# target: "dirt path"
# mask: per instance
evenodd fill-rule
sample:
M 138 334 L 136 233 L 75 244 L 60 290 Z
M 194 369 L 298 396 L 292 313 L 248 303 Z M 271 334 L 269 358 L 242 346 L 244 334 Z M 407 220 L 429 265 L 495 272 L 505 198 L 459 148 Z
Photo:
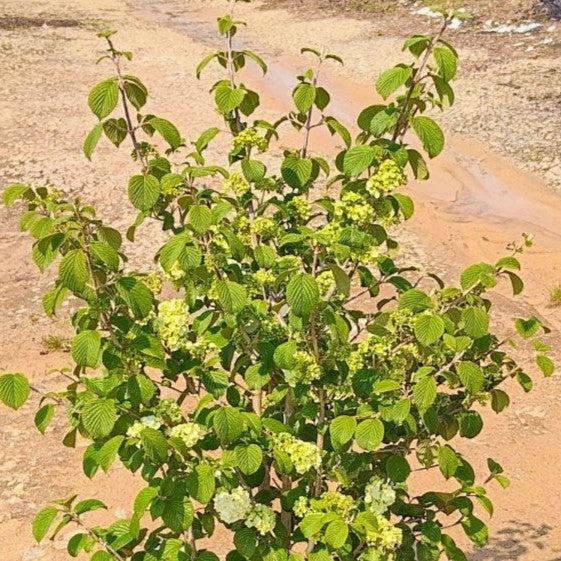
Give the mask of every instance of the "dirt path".
M 119 29 L 119 44 L 136 52 L 131 71 L 142 77 L 151 92 L 151 109 L 171 118 L 189 138 L 220 119 L 212 113 L 207 89 L 219 75 L 210 72 L 201 83 L 194 79 L 194 67 L 215 40 L 210 24 L 221 4 L 215 1 L 199 2 L 152 2 L 148 0 L 38 0 L 23 10 L 18 0 L 1 0 L 6 15 L 31 18 L 0 35 L 0 67 L 3 77 L 0 94 L 0 181 L 27 180 L 58 185 L 96 204 L 101 214 L 123 229 L 132 217 L 123 186 L 134 169 L 123 149 L 118 152 L 103 144 L 91 164 L 79 153 L 82 139 L 94 122 L 85 104 L 88 88 L 105 75 L 107 68 L 93 66 L 99 44 L 92 31 L 102 22 Z M 527 291 L 522 299 L 512 300 L 506 288 L 497 295 L 500 329 L 511 324 L 512 317 L 534 314 L 544 317 L 557 331 L 561 325 L 561 312 L 548 306 L 549 289 L 561 280 L 561 199 L 538 179 L 519 171 L 485 147 L 465 138 L 453 137 L 445 154 L 434 163 L 431 181 L 412 186 L 418 212 L 407 229 L 404 241 L 410 258 L 434 266 L 451 279 L 469 262 L 497 259 L 507 243 L 530 231 L 536 236 L 536 245 L 524 258 Z M 501 462 L 514 479 L 509 490 L 493 492 L 498 514 L 491 523 L 495 535 L 488 550 L 471 552 L 470 561 L 561 561 L 561 528 L 559 468 L 561 464 L 561 442 L 556 429 L 561 421 L 560 378 L 536 383 L 536 390 L 528 397 L 513 387 L 513 405 L 507 414 L 489 417 L 485 432 L 468 446 L 479 467 L 490 454 Z M 6 419 L 0 430 L 0 541 L 5 561 L 62 561 L 68 533 L 64 533 L 52 544 L 33 546 L 28 520 L 39 506 L 85 485 L 84 494 L 108 499 L 111 516 L 126 516 L 137 484 L 119 467 L 109 477 L 99 476 L 91 483 L 81 473 L 81 451 L 65 449 L 59 443 L 65 424 L 62 414 L 45 438 L 30 432 L 33 403 L 15 415 L 2 413 Z M 277 117 L 286 107 L 292 77 L 306 65 L 296 57 L 297 45 L 331 43 L 344 47 L 347 60 L 355 53 L 359 70 L 335 68 L 325 76 L 334 99 L 334 113 L 350 123 L 360 107 L 375 100 L 369 83 L 383 65 L 397 56 L 400 38 L 365 36 L 362 26 L 345 20 L 303 22 L 283 10 L 265 11 L 242 5 L 243 16 L 251 24 L 244 34 L 246 43 L 267 56 L 272 68 L 265 81 L 250 73 L 246 79 L 258 85 L 267 108 L 263 117 Z M 63 335 L 68 328 L 63 320 L 53 325 L 41 318 L 40 295 L 48 280 L 40 279 L 28 256 L 29 241 L 17 231 L 16 212 L 1 211 L 0 233 L 1 290 L 0 305 L 5 320 L 0 325 L 0 369 L 27 371 L 44 390 L 57 387 L 61 378 L 48 370 L 68 364 L 68 356 L 60 352 L 43 353 L 42 337 L 53 330 Z M 140 260 L 157 234 L 153 233 L 134 253 Z M 313 147 L 321 153 L 329 150 L 325 137 L 317 135 Z M 373 59 L 370 76 L 364 72 L 365 59 Z M 67 19 L 43 28 L 42 20 Z M 212 155 L 219 160 L 219 145 Z

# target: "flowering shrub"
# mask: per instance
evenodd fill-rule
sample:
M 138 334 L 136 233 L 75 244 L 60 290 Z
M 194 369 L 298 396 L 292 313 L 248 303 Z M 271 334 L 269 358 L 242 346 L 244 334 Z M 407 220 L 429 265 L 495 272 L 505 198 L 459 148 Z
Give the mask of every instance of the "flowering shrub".
M 360 112 L 357 137 L 327 111 L 331 97 L 319 80 L 322 66 L 342 62 L 334 55 L 303 48 L 315 66 L 297 78 L 292 112 L 273 123 L 250 119 L 259 104 L 259 95 L 239 81 L 238 70 L 253 62 L 266 71 L 266 65 L 253 51 L 234 51 L 231 41 L 241 23 L 233 20 L 233 11 L 217 21 L 226 48 L 203 59 L 197 74 L 213 61 L 225 69 L 228 77 L 213 85 L 214 100 L 229 132 L 211 127 L 188 145 L 172 122 L 144 111 L 148 93 L 142 82 L 121 69 L 132 55 L 114 47 L 112 31 L 99 34 L 109 45 L 103 59 L 113 63 L 115 73 L 92 89 L 87 103 L 99 121 L 84 141 L 88 159 L 103 136 L 117 146 L 128 140 L 140 171 L 129 179 L 128 198 L 139 214 L 126 234 L 131 243 L 143 220 L 159 221 L 167 236 L 151 270 L 131 270 L 124 252 L 121 233 L 101 220 L 90 205 L 45 188 L 16 183 L 3 191 L 5 204 L 26 203 L 20 226 L 34 237 L 32 257 L 42 271 L 56 264 L 58 275 L 43 300 L 46 315 L 54 315 L 67 297 L 75 299 L 71 381 L 65 389 L 43 395 L 34 422 L 42 433 L 58 410 L 66 409 L 70 428 L 63 444 L 73 447 L 78 434 L 91 441 L 84 454 L 83 469 L 90 479 L 119 461 L 143 480 L 129 517 L 104 527 L 88 525 L 88 512 L 106 507 L 99 499 L 61 499 L 39 511 L 32 528 L 37 541 L 75 523 L 79 530 L 68 542 L 69 555 L 92 554 L 91 561 L 212 561 L 218 559 L 209 540 L 220 523 L 234 535 L 227 561 L 330 561 L 462 560 L 466 558 L 446 529 L 458 525 L 478 547 L 486 544 L 489 532 L 479 512 L 494 510 L 484 485 L 493 481 L 508 485 L 501 466 L 489 458 L 489 473 L 478 477 L 467 459 L 453 447 L 456 438 L 473 438 L 484 428 L 480 410 L 488 405 L 498 414 L 510 404 L 502 383 L 514 377 L 527 392 L 533 384 L 525 369 L 507 352 L 513 340 L 500 338 L 490 330 L 491 303 L 486 293 L 505 278 L 518 294 L 522 289 L 517 257 L 530 238 L 496 263 L 480 263 L 466 268 L 457 285 L 447 286 L 437 276 L 400 264 L 396 228 L 413 214 L 413 200 L 404 192 L 408 177 L 428 178 L 428 168 L 422 153 L 409 145 L 405 134 L 411 129 L 430 159 L 442 152 L 445 136 L 426 110 L 451 105 L 458 54 L 442 35 L 454 14 L 443 14 L 443 26 L 436 36 L 417 35 L 405 41 L 404 50 L 414 59 L 385 71 L 375 84 L 382 101 Z M 547 345 L 538 338 L 544 329 L 534 317 L 516 320 L 517 337 L 532 341 L 537 365 L 546 376 L 554 372 Z M 23 373 L 4 373 L 0 378 L 0 399 L 15 410 L 25 402 L 31 389 Z M 262 159 L 288 125 L 301 132 L 302 146 L 284 151 L 278 169 L 269 169 Z M 310 153 L 309 137 L 321 126 L 335 136 L 340 151 L 332 161 Z M 232 134 L 227 162 L 208 162 L 204 152 L 217 135 Z M 435 469 L 447 487 L 412 491 L 416 471 Z

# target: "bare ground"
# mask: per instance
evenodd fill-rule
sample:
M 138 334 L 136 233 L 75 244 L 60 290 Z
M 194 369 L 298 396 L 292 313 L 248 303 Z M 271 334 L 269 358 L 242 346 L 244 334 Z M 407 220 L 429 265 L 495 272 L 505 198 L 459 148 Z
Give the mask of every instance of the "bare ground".
M 135 170 L 125 153 L 103 145 L 91 164 L 80 153 L 81 142 L 94 121 L 85 104 L 88 88 L 106 75 L 107 68 L 93 65 L 100 44 L 91 31 L 106 24 L 119 29 L 119 44 L 136 52 L 131 71 L 143 78 L 151 93 L 151 110 L 171 118 L 190 139 L 218 118 L 212 111 L 207 91 L 216 75 L 211 74 L 202 82 L 195 81 L 194 68 L 214 40 L 208 22 L 216 16 L 219 2 L 150 2 L 146 0 L 38 0 L 24 8 L 19 0 L 2 0 L 0 19 L 0 115 L 0 183 L 22 180 L 59 186 L 94 203 L 103 217 L 124 229 L 134 216 L 125 200 L 126 179 Z M 519 171 L 521 164 L 534 171 L 556 156 L 561 133 L 559 101 L 561 83 L 556 32 L 540 31 L 552 35 L 556 43 L 527 48 L 542 40 L 541 34 L 527 38 L 458 37 L 466 63 L 459 83 L 458 107 L 445 118 L 448 129 L 466 134 L 452 138 L 446 154 L 435 162 L 431 182 L 412 186 L 418 210 L 403 239 L 409 258 L 435 266 L 450 278 L 470 262 L 500 257 L 505 245 L 524 231 L 534 231 L 537 245 L 524 257 L 527 296 L 513 301 L 505 288 L 496 298 L 500 328 L 505 330 L 515 316 L 538 314 L 551 324 L 558 344 L 561 312 L 549 304 L 549 289 L 561 281 L 561 198 L 544 186 L 542 179 Z M 514 387 L 512 408 L 501 416 L 488 415 L 485 433 L 467 445 L 478 467 L 491 455 L 503 464 L 514 481 L 510 489 L 492 491 L 498 511 L 491 525 L 495 533 L 489 549 L 471 552 L 470 561 L 559 561 L 561 557 L 560 471 L 561 443 L 556 429 L 561 419 L 560 378 L 556 377 L 538 382 L 529 397 Z M 62 413 L 44 438 L 31 429 L 34 402 L 15 414 L 2 413 L 5 421 L 0 428 L 0 543 L 5 561 L 62 561 L 69 532 L 63 532 L 55 542 L 34 546 L 28 525 L 35 510 L 49 500 L 82 488 L 85 495 L 107 499 L 111 516 L 127 516 L 138 484 L 119 467 L 91 482 L 81 474 L 81 449 L 64 449 L 60 443 L 65 424 Z M 243 39 L 272 62 L 269 86 L 252 74 L 246 78 L 263 87 L 268 118 L 281 113 L 287 102 L 285 91 L 295 73 L 306 67 L 297 53 L 302 44 L 326 44 L 348 61 L 344 69 L 332 68 L 326 79 L 334 94 L 334 112 L 350 121 L 361 105 L 374 100 L 371 83 L 381 69 L 400 57 L 399 46 L 404 30 L 395 19 L 359 20 L 329 15 L 311 18 L 279 9 L 263 10 L 243 5 L 244 17 L 250 24 Z M 65 318 L 53 324 L 41 317 L 40 295 L 48 280 L 39 277 L 28 256 L 30 241 L 18 232 L 16 211 L 0 211 L 1 308 L 4 320 L 0 325 L 0 369 L 27 371 L 41 389 L 60 387 L 61 377 L 50 369 L 68 364 L 68 356 L 60 352 L 45 352 L 44 335 L 68 332 Z M 145 242 L 133 250 L 140 263 L 157 242 L 157 233 L 148 231 Z M 559 186 L 561 179 L 554 163 L 544 172 L 550 184 Z M 315 150 L 329 151 L 326 137 L 314 138 Z M 513 156 L 516 166 L 488 148 Z

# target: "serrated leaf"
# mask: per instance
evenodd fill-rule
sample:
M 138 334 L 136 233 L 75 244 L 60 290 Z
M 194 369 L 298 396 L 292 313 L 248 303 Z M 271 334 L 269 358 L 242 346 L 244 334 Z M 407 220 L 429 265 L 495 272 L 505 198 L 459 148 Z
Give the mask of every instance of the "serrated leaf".
M 240 106 L 246 95 L 246 90 L 242 88 L 233 88 L 228 84 L 221 84 L 215 88 L 215 101 L 219 111 L 223 114 L 227 114 Z
M 443 132 L 439 125 L 431 118 L 424 116 L 418 116 L 411 119 L 411 127 L 421 142 L 425 150 L 428 154 L 430 158 L 434 158 L 443 150 L 445 141 Z
M 213 418 L 213 427 L 220 440 L 224 442 L 231 442 L 241 434 L 244 428 L 243 419 L 240 412 L 236 409 L 232 407 L 222 407 L 215 412 Z
M 96 124 L 93 129 L 89 132 L 84 141 L 83 146 L 83 150 L 84 154 L 88 160 L 91 160 L 91 157 L 100 139 L 103 132 L 103 123 L 99 122 L 101 123 Z
M 349 528 L 346 522 L 342 520 L 338 519 L 333 521 L 328 524 L 326 528 L 324 533 L 326 541 L 329 545 L 335 549 L 341 548 L 345 543 L 347 539 L 349 532 Z
M 300 83 L 295 89 L 293 93 L 293 99 L 296 106 L 300 113 L 307 113 L 313 105 L 316 97 L 316 89 L 313 85 L 306 83 Z
M 99 364 L 101 347 L 101 336 L 96 330 L 84 330 L 76 335 L 72 341 L 71 350 L 72 357 L 78 366 L 94 368 Z
M 261 466 L 263 462 L 263 453 L 260 447 L 255 444 L 248 445 L 240 445 L 235 448 L 235 451 L 237 463 L 242 473 L 246 475 L 251 475 L 257 471 Z
M 216 486 L 215 477 L 215 469 L 213 466 L 204 464 L 199 464 L 190 474 L 187 479 L 187 488 L 191 496 L 196 500 L 203 504 L 207 504 L 212 498 L 214 494 Z
M 25 404 L 30 392 L 30 388 L 28 380 L 23 374 L 17 373 L 7 373 L 0 376 L 0 401 L 12 409 L 16 410 Z
M 168 444 L 166 439 L 163 434 L 159 431 L 150 427 L 142 429 L 140 436 L 141 442 L 147 456 L 155 463 L 162 463 L 167 459 L 168 451 Z
M 40 510 L 35 517 L 32 524 L 32 529 L 33 535 L 36 541 L 39 542 L 45 537 L 53 523 L 59 512 L 56 507 L 47 507 Z
M 445 325 L 443 320 L 439 315 L 433 314 L 428 314 L 419 316 L 414 325 L 414 331 L 416 339 L 423 345 L 428 346 L 434 343 L 440 339 L 444 333 Z
M 283 161 L 281 165 L 281 173 L 282 177 L 287 184 L 295 189 L 301 189 L 311 180 L 313 169 L 313 165 L 312 161 L 306 158 L 301 158 L 297 156 L 287 156 Z
M 485 381 L 482 369 L 475 363 L 468 361 L 461 361 L 457 367 L 457 373 L 463 385 L 469 393 L 477 393 L 483 389 Z
M 203 205 L 193 205 L 190 209 L 188 215 L 188 221 L 191 226 L 196 233 L 200 234 L 204 234 L 212 224 L 212 215 L 211 211 L 207 206 Z
M 482 337 L 488 333 L 489 325 L 489 318 L 485 309 L 483 308 L 470 307 L 463 310 L 462 313 L 462 317 L 464 324 L 464 330 L 470 337 L 477 338 Z
M 545 377 L 549 377 L 553 375 L 555 368 L 554 362 L 548 356 L 544 355 L 538 355 L 536 358 L 536 362 L 539 368 L 542 372 Z
M 441 472 L 446 479 L 448 479 L 454 475 L 461 464 L 461 460 L 460 459 L 452 448 L 446 445 L 440 447 L 438 451 L 438 464 Z
M 343 171 L 347 176 L 354 177 L 358 176 L 374 163 L 378 151 L 375 147 L 367 145 L 358 145 L 348 149 L 345 153 L 343 160 Z
M 130 200 L 134 207 L 142 211 L 148 211 L 155 205 L 160 195 L 160 185 L 158 179 L 152 175 L 135 175 L 130 178 L 128 188 L 128 195 Z
M 358 446 L 365 451 L 374 451 L 380 446 L 383 440 L 385 431 L 383 423 L 378 419 L 366 419 L 358 424 L 355 431 L 355 439 Z
M 437 383 L 433 376 L 429 374 L 422 377 L 414 384 L 412 391 L 414 400 L 420 412 L 423 413 L 427 411 L 430 406 L 434 403 L 437 395 Z
M 293 276 L 287 285 L 286 296 L 287 302 L 291 308 L 292 312 L 299 317 L 306 316 L 313 310 L 318 303 L 320 298 L 320 292 L 316 281 L 313 276 L 306 273 L 300 273 Z
M 46 404 L 39 409 L 35 415 L 34 419 L 34 423 L 38 430 L 43 434 L 52 420 L 54 416 L 55 412 L 55 406 L 52 404 Z
M 117 81 L 113 79 L 103 81 L 92 88 L 88 97 L 88 104 L 93 113 L 101 120 L 110 114 L 116 107 L 118 102 L 119 92 Z
M 357 426 L 356 419 L 353 417 L 342 415 L 332 420 L 329 426 L 329 431 L 332 443 L 336 449 L 340 448 L 350 441 L 353 438 L 354 432 Z
M 84 289 L 89 278 L 89 274 L 87 264 L 87 259 L 84 253 L 81 249 L 74 249 L 67 252 L 62 259 L 59 266 L 59 275 L 61 283 L 71 291 L 79 293 Z
M 240 312 L 246 305 L 248 296 L 245 287 L 235 282 L 226 280 L 216 282 L 216 292 L 218 296 L 218 300 L 220 304 L 226 312 L 234 314 Z
M 398 65 L 387 70 L 381 74 L 376 82 L 376 91 L 385 99 L 406 83 L 412 74 L 412 69 L 410 66 Z
M 436 46 L 433 51 L 433 55 L 437 64 L 440 73 L 443 79 L 447 82 L 455 78 L 457 70 L 457 57 L 452 50 L 445 46 Z
M 112 430 L 117 418 L 116 406 L 113 399 L 91 399 L 85 403 L 82 409 L 81 414 L 82 423 L 87 432 L 94 438 L 100 438 L 108 435 Z
M 182 143 L 182 138 L 177 128 L 169 121 L 165 119 L 157 117 L 153 117 L 148 121 L 149 125 L 155 129 L 169 145 L 172 150 L 176 150 Z

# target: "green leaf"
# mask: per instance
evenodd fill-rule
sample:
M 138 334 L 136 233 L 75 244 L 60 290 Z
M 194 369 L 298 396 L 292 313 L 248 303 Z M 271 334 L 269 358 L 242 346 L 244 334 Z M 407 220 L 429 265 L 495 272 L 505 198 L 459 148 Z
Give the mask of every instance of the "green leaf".
M 474 438 L 480 433 L 483 428 L 483 422 L 481 416 L 475 411 L 468 411 L 460 416 L 460 436 L 467 438 Z
M 35 425 L 39 431 L 43 434 L 53 418 L 55 413 L 55 406 L 52 404 L 46 404 L 39 409 L 35 415 L 34 420 Z
M 301 189 L 311 180 L 313 169 L 313 165 L 312 161 L 306 158 L 301 158 L 297 156 L 287 156 L 283 161 L 281 165 L 281 173 L 282 177 L 287 184 L 295 189 Z
M 227 114 L 240 106 L 243 101 L 246 94 L 246 90 L 242 88 L 233 88 L 228 84 L 223 83 L 215 88 L 215 101 L 219 111 L 223 114 Z
M 424 159 L 421 154 L 417 151 L 413 149 L 407 149 L 409 164 L 413 172 L 415 179 L 421 180 L 425 180 L 429 178 L 429 171 L 426 163 Z
M 452 448 L 446 445 L 440 447 L 438 451 L 438 464 L 441 472 L 446 479 L 448 479 L 454 475 L 461 464 L 461 460 L 460 459 Z
M 414 203 L 411 197 L 398 193 L 393 193 L 392 198 L 397 201 L 400 210 L 405 220 L 409 219 L 413 216 L 414 212 Z
M 182 143 L 182 138 L 177 128 L 169 121 L 165 119 L 157 117 L 153 117 L 148 121 L 149 125 L 155 129 L 169 145 L 172 150 L 176 150 Z
M 366 419 L 358 424 L 355 433 L 355 439 L 358 446 L 365 451 L 373 451 L 378 449 L 383 440 L 385 431 L 383 423 L 378 419 Z
M 406 458 L 398 455 L 391 455 L 386 461 L 385 466 L 385 470 L 388 478 L 397 483 L 405 482 L 409 476 L 411 472 L 411 468 Z
M 545 377 L 549 377 L 553 375 L 555 368 L 554 362 L 546 355 L 538 355 L 536 358 L 536 362 L 538 366 L 542 372 Z
M 0 401 L 9 407 L 15 410 L 19 409 L 26 402 L 30 392 L 30 388 L 28 380 L 23 374 L 17 373 L 7 373 L 0 376 Z
M 462 311 L 462 317 L 464 324 L 464 330 L 470 337 L 477 338 L 482 337 L 488 333 L 489 325 L 489 318 L 485 308 L 480 308 L 470 307 L 472 308 L 467 308 Z
M 457 69 L 457 56 L 451 49 L 445 46 L 436 46 L 433 51 L 433 55 L 439 69 L 439 73 L 445 81 L 453 80 L 456 75 Z
M 489 538 L 489 534 L 487 526 L 479 519 L 472 515 L 468 515 L 461 522 L 464 531 L 473 543 L 480 547 L 487 545 Z
M 146 427 L 141 432 L 140 436 L 142 444 L 147 456 L 155 463 L 162 463 L 167 459 L 168 451 L 168 444 L 166 439 L 163 434 L 159 431 L 150 427 Z
M 160 195 L 160 185 L 158 179 L 152 175 L 135 175 L 130 178 L 128 188 L 128 195 L 130 200 L 134 207 L 142 211 L 148 211 L 155 205 Z
M 323 527 L 328 521 L 329 519 L 326 514 L 322 513 L 314 513 L 307 514 L 302 520 L 299 525 L 301 531 L 305 538 L 309 539 L 313 537 L 320 532 Z
M 171 496 L 167 497 L 164 503 L 164 508 L 162 514 L 162 520 L 173 532 L 182 532 L 191 527 L 194 519 L 194 509 L 189 497 L 183 495 L 179 489 L 172 491 Z
M 213 466 L 205 464 L 199 464 L 190 474 L 187 479 L 187 489 L 193 498 L 203 504 L 207 504 L 212 498 L 214 494 L 216 486 L 215 477 L 215 469 Z
M 467 268 L 462 274 L 460 279 L 460 283 L 463 290 L 471 289 L 480 284 L 488 288 L 492 287 L 496 284 L 496 280 L 494 277 L 494 267 L 486 263 L 477 263 Z
M 212 214 L 210 209 L 205 205 L 193 205 L 190 209 L 188 215 L 188 221 L 191 226 L 196 233 L 202 235 L 208 230 L 212 223 Z
M 340 448 L 350 441 L 353 438 L 354 432 L 357 426 L 356 419 L 353 417 L 342 415 L 335 418 L 329 425 L 329 431 L 331 438 L 331 442 L 336 449 Z
M 412 68 L 410 66 L 402 65 L 399 65 L 387 70 L 381 74 L 376 82 L 376 91 L 385 99 L 393 93 L 400 87 L 404 85 L 411 76 L 412 72 Z
M 430 406 L 434 403 L 437 395 L 437 383 L 433 376 L 429 374 L 422 377 L 414 384 L 412 391 L 414 400 L 420 412 L 423 413 L 427 411 Z
M 94 368 L 99 364 L 101 351 L 101 336 L 96 330 L 84 330 L 74 337 L 71 348 L 72 357 L 78 366 Z
M 107 509 L 105 503 L 100 500 L 96 499 L 87 499 L 77 503 L 73 510 L 74 510 L 74 513 L 78 515 L 97 510 L 102 509 Z
M 120 435 L 117 435 L 105 442 L 101 448 L 96 452 L 95 458 L 98 465 L 102 468 L 105 473 L 107 473 L 110 467 L 116 458 L 120 447 L 124 440 L 124 436 Z
M 110 119 L 106 120 L 103 124 L 103 130 L 107 138 L 117 147 L 124 141 L 127 135 L 127 128 L 126 121 L 122 118 L 118 119 Z
M 443 320 L 439 315 L 433 314 L 427 314 L 425 315 L 419 316 L 415 323 L 414 328 L 415 336 L 420 343 L 426 346 L 428 346 L 434 343 L 440 339 L 444 333 L 445 325 Z
M 540 320 L 535 317 L 531 317 L 526 320 L 521 318 L 516 319 L 515 324 L 516 329 L 520 336 L 524 338 L 524 339 L 528 339 L 535 335 L 539 330 L 541 326 Z
M 24 198 L 27 193 L 32 193 L 29 185 L 21 184 L 17 183 L 15 184 L 11 184 L 6 187 L 3 192 L 2 197 L 4 205 L 7 207 L 11 206 L 14 202 L 22 198 Z
M 400 295 L 399 300 L 399 307 L 402 308 L 409 309 L 416 313 L 429 309 L 433 307 L 432 299 L 424 292 L 418 289 L 410 289 Z
M 234 533 L 234 544 L 238 552 L 247 559 L 252 558 L 256 551 L 257 545 L 257 533 L 251 528 L 242 526 L 242 527 Z
M 296 106 L 300 113 L 307 113 L 313 105 L 316 97 L 316 89 L 313 85 L 306 83 L 300 83 L 295 89 L 293 93 L 293 99 Z
M 263 462 L 263 453 L 260 447 L 254 443 L 247 446 L 241 444 L 235 448 L 236 459 L 241 472 L 246 475 L 251 475 L 257 471 L 261 466 Z
M 112 246 L 107 243 L 100 241 L 93 241 L 90 245 L 91 252 L 95 260 L 106 265 L 110 270 L 116 272 L 119 268 L 119 254 Z
M 499 389 L 494 389 L 490 392 L 491 394 L 491 406 L 494 412 L 499 413 L 508 407 L 510 403 L 510 399 L 508 395 L 503 391 Z
M 343 546 L 347 540 L 349 532 L 349 529 L 347 523 L 340 519 L 330 522 L 326 528 L 324 533 L 327 544 L 336 549 L 337 549 Z
M 93 113 L 101 120 L 110 114 L 117 106 L 119 95 L 119 90 L 117 81 L 114 79 L 109 79 L 97 84 L 90 92 L 88 99 L 88 104 Z
M 415 133 L 419 139 L 430 158 L 436 157 L 444 149 L 444 135 L 439 125 L 435 121 L 428 117 L 424 116 L 419 116 L 411 118 L 411 125 Z
M 286 299 L 293 313 L 298 316 L 307 316 L 315 307 L 318 303 L 320 298 L 320 293 L 319 288 L 313 276 L 305 273 L 299 273 L 291 278 L 288 284 L 286 292 Z
M 354 177 L 358 176 L 373 164 L 378 151 L 375 147 L 367 145 L 358 145 L 348 149 L 345 153 L 343 160 L 343 171 L 347 176 Z
M 244 176 L 247 181 L 253 182 L 257 182 L 262 180 L 266 173 L 266 168 L 264 164 L 258 160 L 244 159 L 241 163 L 241 168 Z
M 459 377 L 466 390 L 470 393 L 477 393 L 481 391 L 485 385 L 485 381 L 482 369 L 475 363 L 468 361 L 463 361 L 458 364 L 457 371 Z
M 247 291 L 244 286 L 232 281 L 223 280 L 216 283 L 216 291 L 220 305 L 226 310 L 226 312 L 234 314 L 239 312 L 247 305 Z
M 62 259 L 59 266 L 59 275 L 61 283 L 71 291 L 79 293 L 84 289 L 89 277 L 86 254 L 80 249 L 74 249 L 67 252 Z
M 47 507 L 40 510 L 35 517 L 32 524 L 32 529 L 33 535 L 36 541 L 39 542 L 45 537 L 59 512 L 57 508 L 53 507 Z
M 106 436 L 110 433 L 117 419 L 117 415 L 115 403 L 113 399 L 98 399 L 96 398 L 86 402 L 82 409 L 82 424 L 92 438 L 98 438 Z
M 244 427 L 242 415 L 238 410 L 232 407 L 222 407 L 214 413 L 213 420 L 213 427 L 220 440 L 224 442 L 230 442 L 237 438 L 242 432 Z
M 123 77 L 124 79 L 124 89 L 126 97 L 137 110 L 141 109 L 145 105 L 148 94 L 147 90 L 143 83 L 137 78 L 133 76 L 127 75 Z
M 129 307 L 135 316 L 141 319 L 147 316 L 153 307 L 154 301 L 152 293 L 144 283 L 134 277 L 122 277 L 118 280 L 117 287 L 119 295 Z
M 83 146 L 83 151 L 87 159 L 90 160 L 93 153 L 103 132 L 103 123 L 99 122 L 101 123 L 96 124 L 92 130 L 88 134 L 84 141 Z
M 525 392 L 527 393 L 531 391 L 533 387 L 533 383 L 531 379 L 526 373 L 522 372 L 518 372 L 516 376 L 516 378 L 518 382 Z

